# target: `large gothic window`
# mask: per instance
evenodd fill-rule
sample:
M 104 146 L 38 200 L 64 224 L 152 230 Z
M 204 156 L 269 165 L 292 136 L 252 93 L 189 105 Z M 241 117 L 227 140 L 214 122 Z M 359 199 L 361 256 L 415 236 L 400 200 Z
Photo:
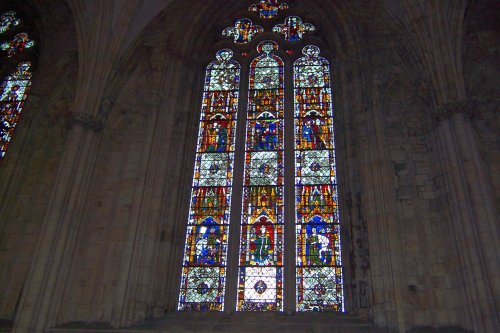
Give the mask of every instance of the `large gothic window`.
M 233 41 L 235 54 L 243 44 L 256 48 L 258 55 L 246 65 L 248 69 L 240 81 L 240 64 L 232 59 L 234 52 L 228 48 L 219 51 L 214 62 L 207 67 L 188 223 L 178 308 L 182 310 L 223 310 L 230 299 L 236 299 L 235 309 L 239 311 L 283 311 L 285 302 L 298 311 L 343 311 L 343 286 L 335 157 L 332 95 L 329 62 L 320 55 L 320 49 L 313 44 L 302 47 L 302 56 L 294 62 L 290 56 L 285 62 L 278 54 L 281 44 L 286 47 L 302 40 L 306 34 L 317 30 L 312 23 L 304 23 L 299 16 L 289 16 L 276 22 L 272 31 L 275 38 L 258 38 L 269 24 L 256 25 L 249 18 L 242 18 L 221 33 Z M 279 13 L 288 9 L 288 5 L 277 0 L 260 0 L 248 9 L 260 13 L 256 20 L 279 20 Z M 244 94 L 249 96 L 245 106 L 239 101 L 240 83 L 246 82 Z M 246 120 L 246 132 L 236 133 L 238 115 Z M 235 290 L 226 288 L 227 276 L 233 276 L 237 281 Z M 241 206 L 241 214 L 231 214 L 231 204 Z M 233 172 L 239 170 L 234 179 L 242 179 L 242 184 L 233 185 Z M 238 252 L 238 259 L 230 262 L 228 254 Z M 231 237 L 239 237 L 239 242 L 229 242 Z M 240 155 L 234 147 L 245 147 Z M 291 56 L 292 50 L 282 54 Z
M 23 30 L 25 27 L 23 23 L 16 13 L 12 11 L 8 11 L 0 14 L 0 48 L 1 72 L 7 74 L 0 83 L 0 161 L 5 157 L 8 147 L 12 140 L 15 128 L 17 126 L 31 83 L 31 69 L 32 63 L 30 53 L 25 51 L 33 48 L 34 42 L 30 37 L 28 33 Z

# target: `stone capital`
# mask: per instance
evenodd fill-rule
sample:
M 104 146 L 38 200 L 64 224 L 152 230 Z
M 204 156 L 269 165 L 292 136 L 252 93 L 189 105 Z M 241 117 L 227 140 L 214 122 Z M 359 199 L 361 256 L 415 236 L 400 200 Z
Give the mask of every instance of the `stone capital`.
M 100 132 L 102 130 L 103 126 L 103 120 L 102 116 L 94 115 L 86 113 L 84 113 L 78 112 L 80 113 L 75 113 L 73 116 L 73 125 L 77 125 L 89 130 L 96 132 Z
M 439 105 L 439 106 L 432 110 L 432 117 L 435 123 L 438 124 L 444 120 L 450 119 L 453 115 L 458 114 L 463 114 L 467 116 L 471 119 L 476 116 L 476 101 L 472 99 L 468 99 L 464 100 L 461 100 Z

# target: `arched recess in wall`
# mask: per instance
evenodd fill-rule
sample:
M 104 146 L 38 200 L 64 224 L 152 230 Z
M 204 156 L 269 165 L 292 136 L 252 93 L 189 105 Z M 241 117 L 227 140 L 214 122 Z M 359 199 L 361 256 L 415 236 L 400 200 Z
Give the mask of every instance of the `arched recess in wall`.
M 169 165 L 163 166 L 160 158 L 152 160 L 165 170 L 165 180 L 157 179 L 163 186 L 161 203 L 152 203 L 158 216 L 147 225 L 141 223 L 140 228 L 149 229 L 153 238 L 158 232 L 161 241 L 153 254 L 147 251 L 135 253 L 129 270 L 139 269 L 150 272 L 127 282 L 126 302 L 131 301 L 141 293 L 137 285 L 150 285 L 155 292 L 146 297 L 166 311 L 177 311 L 179 302 L 179 284 L 186 237 L 186 215 L 189 210 L 192 181 L 192 173 L 183 170 L 194 170 L 195 154 L 203 96 L 206 67 L 215 60 L 218 51 L 227 48 L 233 50 L 233 59 L 240 63 L 242 72 L 249 71 L 251 61 L 260 55 L 256 47 L 262 41 L 275 38 L 281 43 L 287 43 L 284 39 L 271 32 L 274 26 L 283 22 L 287 16 L 299 16 L 306 22 L 314 23 L 318 29 L 314 34 L 305 34 L 303 41 L 291 45 L 292 55 L 286 54 L 287 48 L 281 46 L 275 53 L 283 59 L 290 70 L 288 75 L 289 87 L 293 87 L 292 67 L 294 62 L 302 56 L 302 48 L 308 44 L 320 46 L 320 55 L 328 60 L 335 69 L 336 83 L 333 91 L 336 107 L 337 146 L 344 148 L 337 151 L 340 182 L 339 190 L 348 195 L 338 197 L 340 206 L 348 207 L 345 202 L 355 202 L 355 165 L 349 165 L 348 152 L 345 148 L 349 135 L 354 99 L 359 98 L 359 58 L 358 41 L 350 13 L 342 1 L 325 4 L 321 1 L 298 1 L 276 21 L 268 24 L 264 33 L 254 38 L 251 44 L 237 46 L 229 36 L 222 36 L 221 32 L 228 27 L 233 27 L 238 19 L 248 17 L 257 24 L 259 13 L 248 13 L 249 1 L 220 2 L 213 0 L 203 1 L 194 1 L 188 5 L 184 2 L 174 2 L 155 18 L 131 46 L 130 51 L 119 66 L 132 69 L 140 58 L 151 64 L 156 54 L 162 55 L 162 75 L 159 116 L 175 123 L 175 129 L 161 128 L 163 146 Z M 367 277 L 366 263 L 358 262 L 357 255 L 360 251 L 350 248 L 359 243 L 352 240 L 360 238 L 355 234 L 359 228 L 349 226 L 357 213 L 348 213 L 350 209 L 344 209 L 344 256 L 353 258 L 344 269 L 345 291 L 345 311 L 358 313 L 367 310 L 367 299 L 370 295 Z M 240 111 L 244 113 L 239 117 L 240 133 L 246 133 L 245 125 L 248 96 L 240 96 Z M 228 272 L 226 289 L 237 290 L 238 282 L 235 272 Z M 227 309 L 236 309 L 236 297 L 230 297 Z M 229 241 L 238 253 L 239 236 Z M 117 118 L 119 108 L 113 108 L 109 120 Z M 239 225 L 230 235 L 240 234 Z M 364 289 L 360 300 L 357 287 Z M 239 206 L 241 214 L 241 203 L 233 200 L 234 206 Z M 238 264 L 238 257 L 230 259 L 230 252 L 228 259 Z M 284 310 L 295 306 L 283 304 Z M 287 267 L 295 268 L 294 260 Z M 136 246 L 143 247 L 138 238 Z M 244 180 L 240 179 L 237 183 L 242 186 Z M 240 83 L 248 85 L 246 78 Z M 133 322 L 127 318 L 123 323 Z M 293 294 L 287 299 L 296 299 Z M 287 102 L 293 102 L 293 95 Z M 245 151 L 242 145 L 238 151 Z M 289 197 L 294 197 L 293 190 Z

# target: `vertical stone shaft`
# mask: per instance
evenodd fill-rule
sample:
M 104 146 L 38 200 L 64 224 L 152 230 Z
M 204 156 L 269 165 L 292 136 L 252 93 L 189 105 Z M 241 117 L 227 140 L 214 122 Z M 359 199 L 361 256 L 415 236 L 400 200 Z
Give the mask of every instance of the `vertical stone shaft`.
M 459 112 L 440 122 L 435 130 L 435 138 L 440 164 L 444 178 L 450 212 L 450 218 L 448 222 L 448 229 L 452 238 L 450 243 L 455 245 L 454 251 L 456 255 L 454 271 L 458 274 L 459 287 L 463 295 L 462 301 L 464 305 L 458 316 L 462 320 L 461 325 L 479 332 L 495 332 L 500 330 L 498 323 L 498 301 L 499 297 L 498 284 L 499 277 L 498 256 L 499 241 L 497 232 L 498 214 L 495 205 L 493 191 L 490 178 L 485 163 L 481 157 L 477 135 L 467 115 Z

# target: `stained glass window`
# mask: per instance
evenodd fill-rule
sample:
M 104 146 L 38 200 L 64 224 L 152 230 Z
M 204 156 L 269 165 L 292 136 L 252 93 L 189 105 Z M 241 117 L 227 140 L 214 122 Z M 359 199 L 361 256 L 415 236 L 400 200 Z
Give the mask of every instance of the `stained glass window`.
M 205 85 L 199 131 L 190 209 L 186 238 L 178 310 L 223 310 L 224 302 L 231 191 L 232 191 L 234 150 L 240 76 L 240 65 L 232 59 L 233 52 L 227 48 L 217 52 L 217 59 L 206 68 Z
M 301 40 L 306 32 L 311 32 L 315 31 L 315 26 L 309 23 L 304 23 L 300 17 L 294 16 L 290 16 L 285 19 L 284 24 L 278 24 L 273 28 L 273 32 L 283 35 L 287 41 L 291 42 L 295 42 Z
M 248 105 L 243 196 L 239 267 L 239 283 L 237 301 L 237 309 L 241 311 L 283 310 L 283 194 L 283 136 L 284 68 L 282 59 L 273 54 L 279 47 L 274 41 L 263 41 L 258 46 L 259 56 L 251 63 L 249 79 L 249 96 Z
M 266 19 L 271 19 L 277 16 L 279 10 L 284 10 L 288 9 L 288 4 L 284 3 L 279 0 L 260 0 L 260 1 L 250 6 L 249 9 L 251 11 L 259 12 L 260 17 Z
M 254 36 L 263 32 L 265 30 L 261 26 L 253 24 L 251 20 L 246 18 L 244 18 L 237 21 L 236 22 L 234 27 L 229 27 L 223 30 L 223 35 L 226 36 L 232 37 L 234 42 L 238 44 L 244 44 L 250 42 Z
M 308 45 L 303 50 L 304 56 L 294 63 L 294 73 L 295 161 L 296 221 L 296 255 L 297 311 L 343 311 L 342 271 L 337 186 L 336 178 L 332 99 L 330 76 L 330 67 L 328 61 L 319 56 L 319 47 Z
M 16 72 L 6 78 L 3 82 L 0 88 L 1 95 L 0 100 L 0 159 L 4 157 L 7 149 L 12 138 L 13 133 L 18 121 L 31 84 L 31 74 L 30 70 L 31 62 L 22 62 L 17 68 Z
M 16 65 L 15 69 L 11 69 L 12 73 L 6 77 L 0 84 L 0 160 L 2 160 L 6 154 L 7 149 L 12 139 L 15 128 L 17 125 L 26 99 L 30 88 L 32 74 L 31 72 L 32 62 L 24 60 L 17 60 L 16 56 L 26 48 L 30 48 L 34 45 L 34 41 L 29 38 L 27 33 L 23 32 L 16 32 L 19 28 L 21 21 L 17 16 L 15 12 L 9 11 L 0 15 L 0 39 L 1 37 L 0 47 L 5 53 L 0 55 L 0 57 L 6 56 L 13 59 L 8 62 L 12 62 Z M 2 61 L 2 65 L 8 61 Z
M 286 87 L 284 81 L 285 64 L 277 54 L 278 45 L 275 41 L 267 40 L 257 44 L 258 55 L 250 64 L 246 121 L 246 134 L 235 135 L 240 65 L 231 60 L 232 52 L 226 49 L 219 52 L 216 61 L 207 68 L 204 100 L 200 125 L 187 235 L 186 239 L 179 305 L 180 310 L 223 310 L 225 298 L 231 303 L 236 298 L 236 311 L 284 311 L 285 282 L 288 291 L 295 290 L 295 297 L 285 303 L 301 311 L 343 311 L 344 306 L 339 214 L 336 176 L 332 97 L 329 62 L 321 57 L 319 47 L 310 45 L 303 48 L 304 56 L 293 64 L 294 84 Z M 299 16 L 288 16 L 271 30 L 291 43 L 302 40 L 305 34 L 317 30 L 313 24 L 304 23 Z M 224 29 L 222 35 L 232 38 L 235 44 L 256 44 L 255 38 L 265 30 L 246 17 L 237 21 L 234 26 Z M 278 0 L 260 0 L 249 7 L 249 11 L 258 12 L 261 19 L 276 19 L 281 10 L 287 10 L 289 5 Z M 243 177 L 243 186 L 232 194 L 242 202 L 241 218 L 233 214 L 231 223 L 229 215 L 234 165 L 243 167 L 236 179 Z M 296 215 L 287 222 L 286 230 L 290 239 L 295 238 L 294 246 L 287 244 L 291 262 L 295 259 L 295 267 L 289 267 L 287 277 L 284 270 L 285 240 L 285 205 L 294 205 Z M 239 249 L 228 249 L 228 232 L 230 223 L 240 230 Z M 237 288 L 225 291 L 226 268 L 237 275 Z M 291 163 L 285 166 L 285 119 L 290 130 L 295 129 L 287 145 Z M 238 267 L 227 265 L 227 250 L 238 251 Z M 292 110 L 285 110 L 285 91 L 294 101 Z M 234 149 L 244 145 L 245 151 L 238 160 L 234 160 Z M 296 194 L 285 197 L 285 190 Z M 249 53 L 242 51 L 241 56 L 246 57 Z M 244 116 L 244 110 L 240 110 L 240 118 Z

